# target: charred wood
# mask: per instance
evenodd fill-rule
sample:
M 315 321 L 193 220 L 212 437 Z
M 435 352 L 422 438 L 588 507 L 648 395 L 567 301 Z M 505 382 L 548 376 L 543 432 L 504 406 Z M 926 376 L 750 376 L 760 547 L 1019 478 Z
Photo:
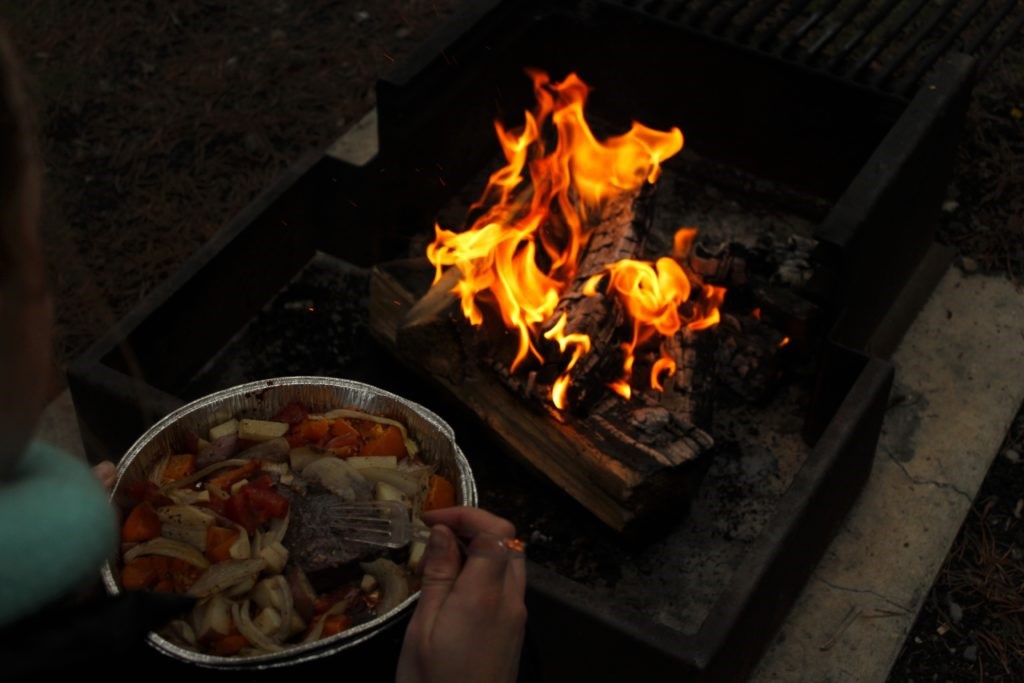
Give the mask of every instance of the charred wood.
M 584 286 L 591 277 L 604 272 L 606 266 L 620 260 L 638 257 L 653 223 L 654 213 L 655 185 L 645 184 L 638 192 L 619 196 L 610 200 L 604 209 L 582 256 L 575 278 L 566 290 L 546 328 L 555 325 L 564 315 L 566 319 L 565 333 L 586 333 L 591 339 L 591 348 L 602 351 L 584 355 L 570 373 L 569 401 L 576 411 L 584 415 L 605 392 L 605 384 L 616 376 L 614 368 L 618 361 L 616 334 L 623 321 L 622 313 L 614 301 L 600 292 L 588 297 L 584 292 Z
M 777 386 L 782 374 L 779 355 L 788 343 L 788 339 L 776 329 L 751 316 L 738 317 L 726 313 L 719 328 L 720 342 L 717 348 L 718 379 L 748 401 L 760 402 L 768 398 Z
M 461 272 L 452 266 L 442 276 L 408 311 L 397 327 L 396 340 L 400 351 L 421 356 L 427 370 L 459 385 L 465 378 L 467 363 L 464 333 L 459 329 L 464 326 L 457 299 L 452 295 L 451 290 L 461 278 Z M 439 354 L 417 353 L 416 349 L 445 348 L 447 353 Z

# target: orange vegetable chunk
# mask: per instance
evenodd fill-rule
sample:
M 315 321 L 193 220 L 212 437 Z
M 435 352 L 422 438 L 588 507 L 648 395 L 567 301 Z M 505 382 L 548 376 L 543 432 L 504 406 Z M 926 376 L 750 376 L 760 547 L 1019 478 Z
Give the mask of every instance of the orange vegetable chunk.
M 122 541 L 127 542 L 144 542 L 160 536 L 162 526 L 156 512 L 147 501 L 134 507 L 125 520 L 122 529 Z
M 394 426 L 388 425 L 380 436 L 366 443 L 363 447 L 359 454 L 362 456 L 396 456 L 399 458 L 407 457 L 408 453 L 406 449 L 405 442 L 401 430 Z
M 167 484 L 184 478 L 194 473 L 196 466 L 196 456 L 192 454 L 171 455 L 161 478 L 161 484 Z
M 454 485 L 442 476 L 434 474 L 429 478 L 427 494 L 424 500 L 424 511 L 450 507 L 456 504 Z

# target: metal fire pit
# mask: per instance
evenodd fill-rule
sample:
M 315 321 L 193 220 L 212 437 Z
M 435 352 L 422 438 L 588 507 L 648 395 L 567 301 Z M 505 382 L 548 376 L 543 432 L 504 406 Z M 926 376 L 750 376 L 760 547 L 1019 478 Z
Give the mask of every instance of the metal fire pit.
M 530 627 L 523 669 L 531 680 L 634 678 L 641 670 L 645 680 L 727 680 L 749 672 L 868 476 L 892 375 L 890 366 L 864 352 L 890 347 L 908 323 L 914 297 L 927 295 L 927 255 L 971 84 L 972 59 L 953 56 L 910 98 L 857 84 L 607 3 L 483 3 L 467 11 L 378 87 L 380 152 L 362 168 L 319 155 L 296 165 L 71 366 L 69 380 L 90 458 L 118 458 L 145 429 L 187 400 L 242 381 L 284 374 L 319 374 L 364 380 L 420 402 L 451 421 L 478 477 L 481 503 L 513 517 L 532 538 Z M 529 106 L 531 94 L 522 67 L 540 67 L 559 77 L 573 69 L 595 88 L 592 105 L 610 124 L 625 126 L 634 118 L 654 127 L 681 126 L 691 150 L 808 197 L 823 207 L 814 234 L 820 271 L 830 275 L 810 289 L 833 323 L 814 382 L 790 402 L 809 402 L 803 431 L 808 440 L 788 475 L 745 532 L 720 528 L 700 510 L 661 540 L 636 546 L 609 536 L 565 496 L 492 453 L 485 428 L 456 411 L 428 385 L 419 383 L 372 343 L 364 327 L 369 265 L 408 254 L 410 237 L 429 235 L 437 211 L 497 153 L 490 122 L 496 113 L 512 120 Z M 685 545 L 707 531 L 720 546 L 722 563 L 710 574 L 696 564 L 677 575 L 663 573 L 664 563 L 702 555 L 701 546 Z M 754 464 L 722 458 L 723 473 L 704 486 L 711 501 L 730 480 L 729 467 Z M 644 589 L 648 570 L 674 592 L 661 601 Z M 742 407 L 722 414 L 741 420 Z M 768 434 L 761 450 L 774 448 Z

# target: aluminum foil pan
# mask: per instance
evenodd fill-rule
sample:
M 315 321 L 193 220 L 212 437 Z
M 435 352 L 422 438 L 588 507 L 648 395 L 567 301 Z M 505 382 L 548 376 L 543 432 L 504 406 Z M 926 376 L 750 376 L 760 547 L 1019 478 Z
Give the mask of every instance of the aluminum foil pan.
M 113 503 L 123 507 L 128 501 L 125 491 L 130 484 L 146 479 L 146 473 L 189 432 L 203 434 L 211 427 L 233 417 L 268 418 L 292 401 L 298 401 L 316 412 L 342 407 L 354 408 L 402 421 L 421 448 L 420 457 L 455 484 L 458 504 L 473 506 L 477 505 L 477 491 L 469 464 L 455 441 L 451 427 L 432 412 L 420 405 L 367 384 L 335 378 L 299 376 L 272 379 L 249 383 L 220 391 L 187 404 L 163 418 L 138 439 L 119 462 L 117 480 L 111 495 Z M 392 625 L 410 610 L 419 596 L 418 591 L 388 613 L 320 641 L 286 648 L 280 652 L 248 657 L 225 657 L 202 654 L 183 648 L 151 631 L 147 641 L 160 652 L 179 660 L 205 667 L 224 669 L 265 669 L 291 665 L 325 657 L 363 642 Z M 101 571 L 108 593 L 119 594 L 119 569 L 109 561 Z

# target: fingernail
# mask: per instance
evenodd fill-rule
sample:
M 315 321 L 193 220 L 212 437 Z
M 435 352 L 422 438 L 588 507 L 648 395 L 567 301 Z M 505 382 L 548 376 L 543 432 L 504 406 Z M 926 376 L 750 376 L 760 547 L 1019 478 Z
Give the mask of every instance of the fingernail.
M 439 525 L 432 528 L 429 537 L 426 551 L 428 555 L 434 557 L 446 555 L 449 551 L 451 546 L 451 539 L 450 532 L 444 527 Z

